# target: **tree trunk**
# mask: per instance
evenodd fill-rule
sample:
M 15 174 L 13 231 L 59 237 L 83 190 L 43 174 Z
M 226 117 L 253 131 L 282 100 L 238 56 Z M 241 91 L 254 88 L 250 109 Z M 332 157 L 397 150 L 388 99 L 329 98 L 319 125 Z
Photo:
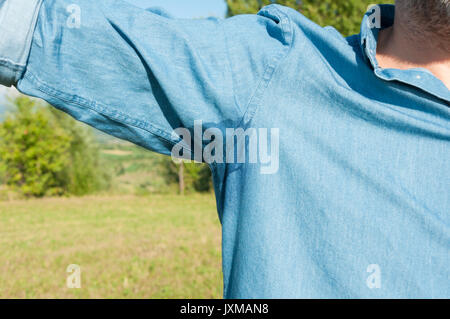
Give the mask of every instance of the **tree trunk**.
M 179 185 L 179 193 L 182 195 L 184 195 L 185 188 L 184 175 L 184 164 L 182 161 L 179 165 L 178 175 Z

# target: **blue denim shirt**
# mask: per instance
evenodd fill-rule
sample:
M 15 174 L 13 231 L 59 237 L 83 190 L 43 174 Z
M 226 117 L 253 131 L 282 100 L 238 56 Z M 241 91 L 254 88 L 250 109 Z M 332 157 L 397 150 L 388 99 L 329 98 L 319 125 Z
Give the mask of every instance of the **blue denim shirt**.
M 110 134 L 164 154 L 169 154 L 182 136 L 173 132 L 180 127 L 193 131 L 195 121 L 202 120 L 202 132 L 210 128 L 279 129 L 277 169 L 269 174 L 261 173 L 262 162 L 211 162 L 219 217 L 222 225 L 224 294 L 226 298 L 417 298 L 450 297 L 450 160 L 450 92 L 444 84 L 425 69 L 398 70 L 379 68 L 375 55 L 379 28 L 392 24 L 394 7 L 381 5 L 381 25 L 373 27 L 371 11 L 364 16 L 360 34 L 344 38 L 333 28 L 322 28 L 292 9 L 276 5 L 267 6 L 256 15 L 245 15 L 224 19 L 176 20 L 152 10 L 143 10 L 118 0 L 78 0 L 74 6 L 71 0 L 0 0 L 0 80 L 5 85 L 13 84 L 24 94 L 40 97 L 79 120 Z

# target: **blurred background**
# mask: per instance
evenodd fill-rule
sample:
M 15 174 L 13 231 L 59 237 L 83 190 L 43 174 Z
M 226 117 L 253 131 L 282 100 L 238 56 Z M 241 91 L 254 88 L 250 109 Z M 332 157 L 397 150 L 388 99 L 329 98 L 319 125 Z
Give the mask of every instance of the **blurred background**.
M 206 165 L 193 163 L 175 164 L 170 157 L 161 156 L 104 134 L 76 121 L 42 101 L 20 95 L 16 90 L 1 87 L 0 92 L 0 298 L 222 298 L 220 225 L 217 216 L 210 171 Z M 258 0 L 127 0 L 141 8 L 160 7 L 173 16 L 179 18 L 227 17 L 244 13 L 256 13 L 264 4 L 277 3 L 295 8 L 322 26 L 332 25 L 345 36 L 358 33 L 363 14 L 372 2 L 361 0 L 303 0 Z M 67 288 L 66 281 L 68 276 L 67 267 L 72 264 L 78 265 L 81 272 L 81 288 Z

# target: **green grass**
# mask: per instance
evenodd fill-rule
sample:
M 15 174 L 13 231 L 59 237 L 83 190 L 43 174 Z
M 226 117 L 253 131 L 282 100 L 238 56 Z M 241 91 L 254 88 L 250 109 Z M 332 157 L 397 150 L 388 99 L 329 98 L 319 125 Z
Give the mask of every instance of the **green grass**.
M 100 155 L 103 165 L 110 168 L 113 172 L 113 179 L 112 188 L 107 191 L 107 194 L 130 194 L 139 195 L 177 193 L 177 185 L 168 185 L 162 172 L 162 160 L 171 160 L 170 157 L 166 157 L 149 151 L 129 143 L 122 142 L 121 144 L 104 145 Z
M 169 195 L 132 196 L 96 196 L 77 198 L 61 198 L 0 202 L 0 298 L 222 298 L 222 288 L 220 248 L 220 229 L 213 194 L 185 196 Z M 81 289 L 66 288 L 67 267 L 70 263 L 81 266 Z

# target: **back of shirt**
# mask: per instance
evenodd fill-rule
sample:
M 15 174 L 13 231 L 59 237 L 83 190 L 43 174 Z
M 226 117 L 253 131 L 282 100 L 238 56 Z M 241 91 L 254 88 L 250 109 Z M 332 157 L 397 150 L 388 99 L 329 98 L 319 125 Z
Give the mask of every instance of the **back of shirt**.
M 345 39 L 332 29 L 319 27 L 293 10 L 282 9 L 290 19 L 291 46 L 258 99 L 247 127 L 279 128 L 279 170 L 273 175 L 261 175 L 259 167 L 247 164 L 224 167 L 220 179 L 225 181 L 220 198 L 224 201 L 223 222 L 226 289 L 227 297 L 352 298 L 425 298 L 450 296 L 449 268 L 450 228 L 450 142 L 450 114 L 448 92 L 436 78 L 426 84 L 436 84 L 429 90 L 417 77 L 427 78 L 431 75 L 425 70 L 400 71 L 399 78 L 383 78 L 377 72 L 390 72 L 372 66 L 361 42 L 362 34 Z M 382 16 L 392 22 L 392 7 L 383 7 Z M 439 93 L 446 94 L 447 99 L 440 98 Z
M 3 84 L 14 83 L 22 93 L 42 98 L 76 118 L 110 134 L 167 155 L 181 144 L 193 157 L 200 152 L 200 159 L 209 163 L 213 173 L 219 216 L 223 230 L 223 258 L 224 296 L 230 298 L 450 298 L 449 272 L 450 222 L 450 163 L 450 91 L 437 79 L 424 69 L 408 70 L 382 69 L 375 63 L 377 29 L 370 25 L 367 14 L 362 23 L 361 34 L 345 39 L 332 29 L 319 27 L 294 10 L 275 5 L 263 8 L 258 15 L 245 15 L 223 20 L 176 20 L 136 8 L 118 0 L 79 0 L 75 8 L 70 0 L 43 1 L 19 28 L 25 28 L 20 39 L 9 36 L 9 41 L 27 53 L 11 57 L 11 50 L 0 49 L 0 78 Z M 383 28 L 393 21 L 393 7 L 381 6 Z

